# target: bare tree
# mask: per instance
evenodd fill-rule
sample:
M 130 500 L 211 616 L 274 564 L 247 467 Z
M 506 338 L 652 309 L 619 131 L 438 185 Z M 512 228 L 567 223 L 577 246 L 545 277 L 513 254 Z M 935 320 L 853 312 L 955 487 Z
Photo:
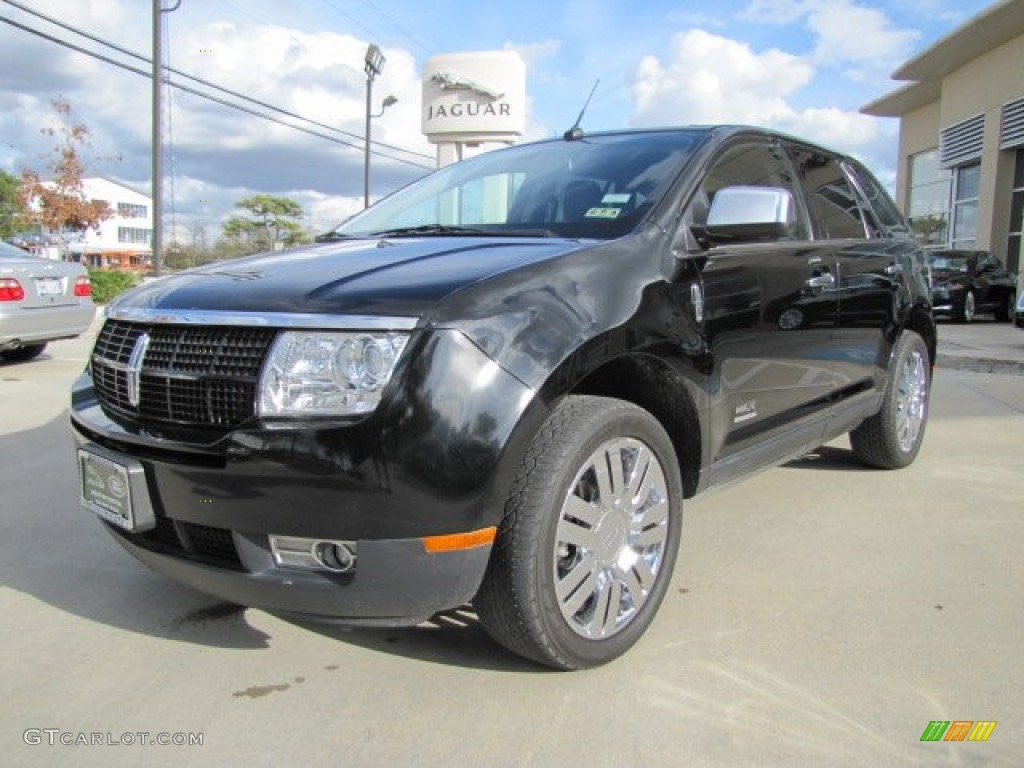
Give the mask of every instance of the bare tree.
M 43 181 L 39 173 L 31 169 L 22 169 L 18 196 L 18 202 L 23 218 L 36 224 L 57 236 L 62 257 L 67 258 L 66 233 L 71 232 L 81 233 L 90 228 L 98 228 L 100 223 L 114 214 L 105 201 L 90 200 L 86 195 L 83 184 L 84 168 L 79 149 L 88 144 L 89 130 L 84 124 L 72 122 L 72 107 L 66 99 L 58 96 L 52 103 L 58 119 L 58 125 L 41 128 L 42 133 L 55 139 L 55 144 L 47 168 L 51 177 L 50 182 Z

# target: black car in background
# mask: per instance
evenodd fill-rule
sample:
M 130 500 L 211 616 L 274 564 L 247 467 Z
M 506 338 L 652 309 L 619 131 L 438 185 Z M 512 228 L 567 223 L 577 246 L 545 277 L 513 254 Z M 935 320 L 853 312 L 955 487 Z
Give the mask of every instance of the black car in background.
M 74 385 L 71 410 L 84 504 L 127 551 L 157 571 L 227 600 L 276 612 L 364 625 L 410 625 L 470 601 L 488 633 L 517 654 L 563 670 L 594 666 L 624 653 L 649 626 L 669 586 L 680 539 L 684 499 L 781 463 L 848 432 L 854 455 L 870 466 L 893 469 L 912 463 L 923 441 L 936 345 L 924 254 L 878 181 L 856 160 L 800 140 L 755 128 L 724 126 L 584 134 L 497 150 L 439 170 L 367 209 L 312 246 L 201 267 L 125 293 L 109 310 L 86 372 Z M 852 493 L 860 475 L 846 476 Z
M 1015 308 L 1017 279 L 1016 275 L 1005 268 L 1002 262 L 987 251 L 955 250 L 934 250 L 927 254 L 932 274 L 932 298 L 935 315 L 948 315 L 958 322 L 971 323 L 979 313 L 992 313 L 997 321 L 1006 322 L 1012 320 Z

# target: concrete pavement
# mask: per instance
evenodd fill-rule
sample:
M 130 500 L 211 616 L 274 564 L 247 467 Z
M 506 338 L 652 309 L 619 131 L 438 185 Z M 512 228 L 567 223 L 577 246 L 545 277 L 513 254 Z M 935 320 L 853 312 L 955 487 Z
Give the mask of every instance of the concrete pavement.
M 970 371 L 1024 375 L 1024 330 L 1018 329 L 1011 323 L 996 322 L 982 317 L 969 324 L 959 324 L 944 320 L 938 320 L 939 347 L 938 352 L 938 366 L 942 368 L 966 370 Z
M 1019 766 L 1024 752 L 1024 589 L 1021 454 L 1024 432 L 1024 389 L 1020 377 L 967 372 L 939 363 L 926 442 L 915 465 L 898 473 L 866 470 L 853 461 L 844 441 L 687 505 L 680 558 L 666 602 L 647 635 L 626 657 L 602 669 L 570 674 L 548 673 L 513 657 L 487 640 L 470 611 L 456 611 L 415 629 L 360 632 L 294 622 L 225 604 L 162 579 L 129 558 L 78 505 L 74 464 L 67 423 L 67 388 L 85 363 L 88 341 L 55 343 L 40 360 L 0 367 L 0 724 L 0 763 L 6 766 L 342 765 L 347 766 L 729 766 Z M 934 721 L 997 721 L 985 743 L 922 743 L 921 734 Z M 202 735 L 203 745 L 153 745 L 160 735 Z

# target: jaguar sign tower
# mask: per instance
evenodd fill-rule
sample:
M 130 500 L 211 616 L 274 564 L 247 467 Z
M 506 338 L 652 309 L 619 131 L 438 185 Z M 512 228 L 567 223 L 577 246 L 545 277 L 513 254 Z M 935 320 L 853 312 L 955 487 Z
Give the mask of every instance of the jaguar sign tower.
M 426 63 L 422 83 L 422 131 L 437 148 L 437 165 L 442 166 L 462 159 L 464 148 L 490 142 L 513 143 L 523 132 L 525 121 L 525 64 L 517 53 L 508 51 L 449 53 L 432 57 Z

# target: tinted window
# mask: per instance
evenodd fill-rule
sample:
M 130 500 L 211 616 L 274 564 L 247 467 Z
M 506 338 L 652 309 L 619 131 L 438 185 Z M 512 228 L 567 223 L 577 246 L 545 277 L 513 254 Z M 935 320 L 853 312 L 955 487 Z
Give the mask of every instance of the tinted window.
M 632 229 L 665 193 L 680 172 L 705 131 L 668 131 L 626 135 L 593 135 L 577 141 L 549 141 L 490 152 L 441 169 L 398 192 L 342 225 L 337 231 L 342 234 L 363 235 L 395 229 L 436 225 L 467 227 L 500 233 L 549 231 L 561 236 L 605 238 L 620 237 Z
M 798 199 L 792 168 L 781 149 L 763 144 L 750 142 L 731 146 L 715 162 L 708 173 L 692 205 L 694 210 L 693 217 L 695 222 L 700 223 L 706 220 L 706 213 L 719 190 L 732 186 L 748 186 L 782 188 Z M 795 227 L 788 239 L 808 239 L 807 223 L 799 212 Z
M 884 236 L 897 232 L 906 233 L 907 229 L 906 223 L 890 197 L 877 182 L 871 173 L 857 163 L 849 163 L 847 166 L 868 202 L 874 215 L 885 230 L 880 234 Z
M 829 239 L 865 238 L 867 234 L 862 212 L 855 193 L 836 157 L 798 146 L 793 151 L 797 172 L 801 180 L 816 236 Z

